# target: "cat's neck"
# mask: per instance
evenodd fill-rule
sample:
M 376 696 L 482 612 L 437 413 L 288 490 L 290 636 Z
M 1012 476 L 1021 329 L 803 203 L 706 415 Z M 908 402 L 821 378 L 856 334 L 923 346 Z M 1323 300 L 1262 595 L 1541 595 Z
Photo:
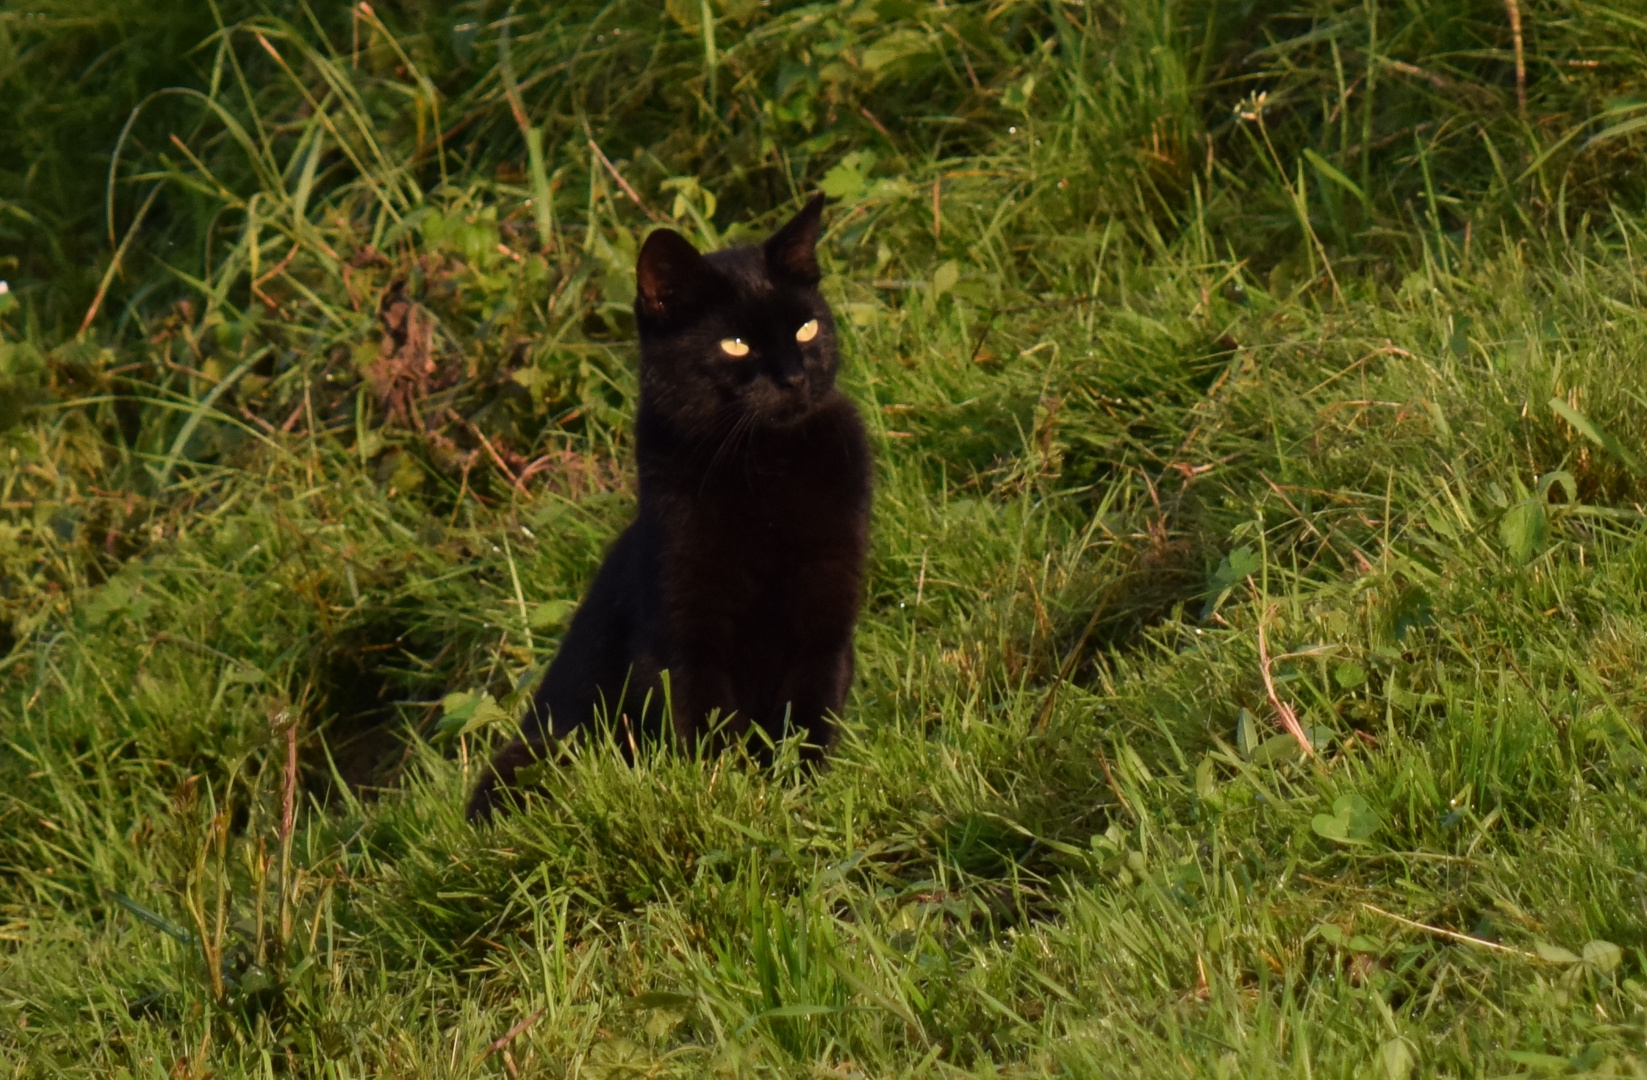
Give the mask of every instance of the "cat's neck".
M 807 443 L 821 430 L 834 426 L 843 407 L 850 409 L 844 396 L 832 389 L 826 397 L 797 419 L 785 422 L 774 422 L 730 415 L 707 419 L 693 418 L 685 421 L 643 400 L 637 410 L 636 421 L 637 452 L 640 457 L 665 457 L 678 461 L 692 461 L 703 451 L 725 454 L 743 447 L 757 446 L 767 452 Z
M 783 424 L 752 422 L 738 423 L 735 417 L 718 424 L 686 425 L 643 402 L 636 415 L 636 454 L 643 490 L 654 485 L 697 485 L 716 476 L 764 476 L 780 483 L 798 467 L 801 473 L 810 473 L 839 454 L 838 447 L 854 445 L 862 439 L 855 411 L 845 396 L 833 390 L 801 419 Z M 760 466 L 752 472 L 748 467 L 752 462 Z

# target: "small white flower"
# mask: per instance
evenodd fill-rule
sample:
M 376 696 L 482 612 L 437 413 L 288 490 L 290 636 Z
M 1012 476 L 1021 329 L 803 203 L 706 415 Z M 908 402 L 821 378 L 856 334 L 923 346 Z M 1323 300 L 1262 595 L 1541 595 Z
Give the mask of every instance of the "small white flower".
M 1233 109 L 1239 120 L 1250 122 L 1260 120 L 1267 106 L 1267 91 L 1259 91 L 1250 94 Z
M 8 283 L 4 280 L 0 280 L 0 296 L 6 295 L 10 292 Z

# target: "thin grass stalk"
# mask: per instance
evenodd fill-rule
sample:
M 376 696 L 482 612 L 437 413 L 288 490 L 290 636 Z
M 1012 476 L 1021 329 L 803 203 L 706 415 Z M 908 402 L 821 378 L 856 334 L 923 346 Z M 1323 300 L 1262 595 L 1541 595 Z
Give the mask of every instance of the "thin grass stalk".
M 332 135 L 338 146 L 354 167 L 361 180 L 376 198 L 382 208 L 396 221 L 400 221 L 402 216 L 380 184 L 375 180 L 350 143 L 338 130 L 324 102 L 317 100 L 282 55 L 260 30 L 254 30 L 253 34 L 263 49 L 275 60 L 304 98 L 312 112 L 312 116 Z M 372 139 L 368 142 L 381 159 L 381 152 Z
M 115 249 L 109 265 L 102 276 L 93 299 L 84 316 L 76 335 L 76 340 L 83 340 L 91 325 L 95 320 L 115 275 L 119 272 L 124 258 L 134 237 L 137 233 L 160 192 L 164 187 L 164 181 L 153 185 L 139 208 L 125 234 Z M 112 197 L 111 193 L 111 226 L 112 230 Z
M 704 64 L 707 101 L 712 112 L 716 107 L 719 60 L 716 46 L 715 31 L 715 17 L 709 0 L 700 0 L 700 24 L 704 55 Z

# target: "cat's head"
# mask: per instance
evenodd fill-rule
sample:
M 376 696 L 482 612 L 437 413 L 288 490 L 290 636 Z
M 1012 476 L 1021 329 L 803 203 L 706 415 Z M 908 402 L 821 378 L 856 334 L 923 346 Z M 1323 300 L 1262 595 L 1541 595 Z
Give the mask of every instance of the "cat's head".
M 635 313 L 640 338 L 643 405 L 664 415 L 681 428 L 711 433 L 739 420 L 779 427 L 801 420 L 831 395 L 838 364 L 835 324 L 818 287 L 820 275 L 815 255 L 824 198 L 820 194 L 762 244 L 701 253 L 676 232 L 663 228 L 649 235 L 638 256 Z

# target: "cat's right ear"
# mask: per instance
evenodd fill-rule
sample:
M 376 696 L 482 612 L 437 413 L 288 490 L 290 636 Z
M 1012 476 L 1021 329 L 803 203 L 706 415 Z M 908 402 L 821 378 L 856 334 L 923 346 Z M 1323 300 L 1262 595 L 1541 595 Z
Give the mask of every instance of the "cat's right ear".
M 669 229 L 659 229 L 650 234 L 642 246 L 637 263 L 637 309 L 639 314 L 658 322 L 676 322 L 690 315 L 693 309 L 702 303 L 708 283 L 714 278 L 714 272 L 702 255 L 681 235 Z

